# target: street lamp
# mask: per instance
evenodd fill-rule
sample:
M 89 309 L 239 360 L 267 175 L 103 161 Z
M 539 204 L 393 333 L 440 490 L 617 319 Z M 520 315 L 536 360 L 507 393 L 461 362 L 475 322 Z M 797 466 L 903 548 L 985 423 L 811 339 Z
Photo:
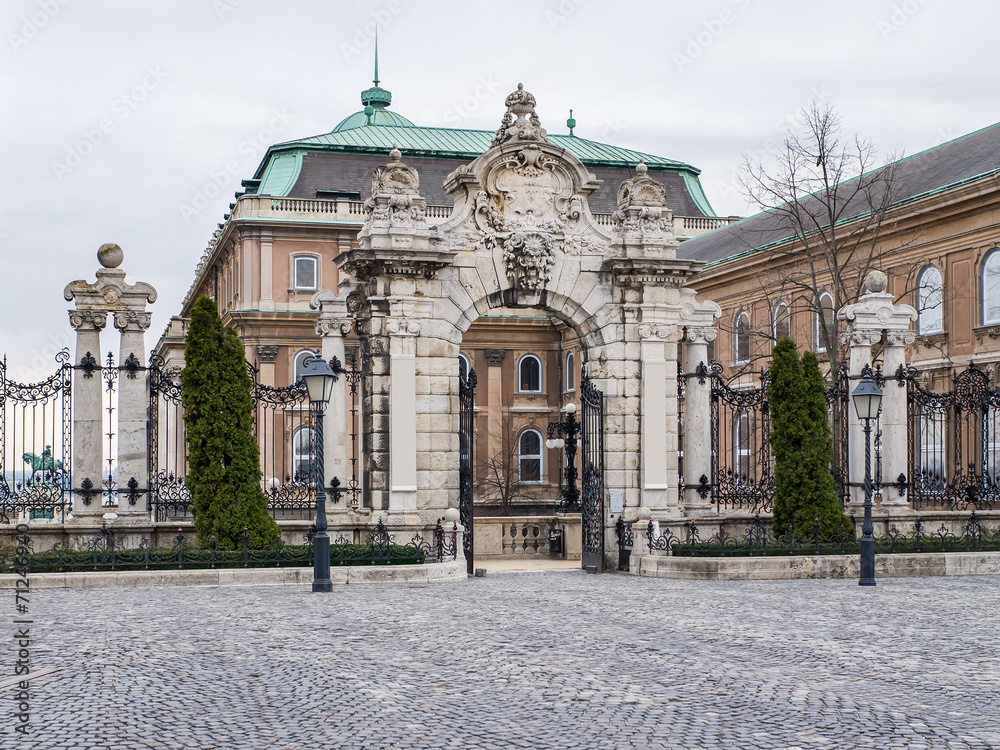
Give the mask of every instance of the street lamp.
M 579 434 L 581 425 L 575 416 L 576 408 L 575 404 L 569 403 L 564 406 L 562 410 L 566 417 L 564 421 L 549 423 L 546 447 L 550 449 L 565 448 L 565 455 L 566 463 L 564 472 L 565 482 L 562 492 L 562 500 L 559 508 L 564 511 L 571 511 L 579 509 L 580 494 L 577 488 L 577 471 L 575 465 L 575 458 Z
M 325 360 L 320 357 L 313 357 L 302 372 L 310 404 L 315 409 L 317 423 L 316 436 L 317 455 L 316 508 L 316 532 L 313 538 L 314 552 L 314 577 L 312 585 L 312 592 L 332 592 L 332 584 L 330 573 L 330 542 L 327 534 L 326 501 L 324 482 L 323 417 L 326 405 L 332 396 L 334 385 L 338 377 Z
M 865 473 L 864 484 L 865 492 L 863 534 L 860 544 L 860 575 L 859 586 L 875 586 L 875 560 L 872 514 L 872 501 L 871 448 L 870 442 L 871 432 L 871 421 L 878 416 L 882 398 L 882 392 L 871 376 L 870 369 L 866 366 L 861 381 L 852 393 L 852 398 L 858 418 L 864 422 L 865 446 Z

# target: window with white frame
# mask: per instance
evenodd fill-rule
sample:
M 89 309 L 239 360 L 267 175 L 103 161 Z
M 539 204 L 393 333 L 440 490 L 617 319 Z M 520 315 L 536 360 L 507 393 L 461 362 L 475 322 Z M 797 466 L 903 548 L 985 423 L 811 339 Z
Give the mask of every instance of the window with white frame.
M 319 356 L 318 352 L 311 350 L 302 350 L 296 354 L 293 360 L 293 373 L 292 384 L 296 383 L 301 380 L 304 370 L 311 360 Z
M 751 437 L 752 424 L 750 414 L 744 411 L 737 414 L 734 421 L 733 434 L 733 460 L 736 485 L 745 484 L 750 481 Z
M 734 328 L 734 364 L 744 364 L 750 361 L 750 319 L 747 312 L 740 312 L 736 318 Z
M 469 357 L 463 353 L 460 353 L 458 357 L 459 375 L 462 380 L 467 381 L 470 373 L 472 369 Z
M 917 299 L 918 323 L 918 333 L 924 335 L 943 332 L 943 285 L 940 271 L 935 266 L 929 265 L 921 272 L 918 281 Z
M 826 340 L 824 330 L 830 335 L 832 340 L 836 341 L 835 320 L 833 296 L 826 292 L 822 292 L 819 298 L 819 309 L 815 317 L 815 351 L 819 353 L 826 351 Z
M 564 371 L 565 377 L 565 383 L 564 392 L 571 392 L 575 390 L 575 359 L 574 354 L 571 352 L 565 356 L 565 367 Z
M 982 325 L 989 325 L 1000 323 L 1000 248 L 993 248 L 986 256 L 982 264 L 981 281 L 982 316 Z
M 788 305 L 783 302 L 778 302 L 774 309 L 772 319 L 772 332 L 774 341 L 776 342 L 783 338 L 791 338 L 791 324 L 790 313 Z
M 919 455 L 919 480 L 926 491 L 943 490 L 946 482 L 945 469 L 945 456 L 946 414 L 941 412 L 927 412 L 921 415 L 918 421 Z
M 543 475 L 543 455 L 542 451 L 543 441 L 541 433 L 534 429 L 527 429 L 518 437 L 518 482 L 523 483 L 541 483 Z
M 312 459 L 314 435 L 312 429 L 307 426 L 294 431 L 292 438 L 292 453 L 293 481 L 299 483 L 308 483 L 312 481 L 313 464 Z
M 318 289 L 318 265 L 316 256 L 295 256 L 293 259 L 293 288 L 296 290 L 314 290 Z
M 542 367 L 541 360 L 536 355 L 528 354 L 522 357 L 518 364 L 518 391 L 524 393 L 538 393 L 542 391 Z

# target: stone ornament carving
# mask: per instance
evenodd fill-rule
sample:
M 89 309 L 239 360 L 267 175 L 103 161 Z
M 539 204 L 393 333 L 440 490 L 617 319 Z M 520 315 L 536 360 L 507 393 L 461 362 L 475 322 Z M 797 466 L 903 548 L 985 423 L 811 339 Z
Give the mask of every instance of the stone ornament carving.
M 400 317 L 395 318 L 386 318 L 384 324 L 384 329 L 389 335 L 398 336 L 416 336 L 420 334 L 421 327 L 418 321 Z
M 267 344 L 265 345 L 258 345 L 256 348 L 257 357 L 259 362 L 265 364 L 272 364 L 276 362 L 278 351 L 278 345 Z
M 419 175 L 415 169 L 402 163 L 400 151 L 395 144 L 390 152 L 390 162 L 373 170 L 371 196 L 365 203 L 366 222 L 394 227 L 405 227 L 410 228 L 420 225 L 426 226 L 426 202 L 419 194 Z
M 485 354 L 487 365 L 491 367 L 498 367 L 502 365 L 506 351 L 505 349 L 486 349 Z
M 638 328 L 638 332 L 639 338 L 643 340 L 654 339 L 670 340 L 674 334 L 674 326 L 667 324 L 659 324 L 655 325 L 649 324 L 641 324 Z
M 872 345 L 866 341 L 871 338 L 871 343 L 879 343 L 882 331 L 909 332 L 910 324 L 917 319 L 917 312 L 912 306 L 901 304 L 895 304 L 892 294 L 886 292 L 887 278 L 885 274 L 879 271 L 871 271 L 865 279 L 866 291 L 857 303 L 847 305 L 838 311 L 836 319 L 849 322 L 851 330 L 841 335 L 841 342 L 847 344 L 852 342 L 863 345 Z
M 129 311 L 116 311 L 114 314 L 114 326 L 118 331 L 142 332 L 147 331 L 151 324 L 151 313 L 128 310 Z
M 350 333 L 353 327 L 353 320 L 346 318 L 337 319 L 320 317 L 315 324 L 315 331 L 318 336 L 333 336 L 338 335 L 345 336 Z
M 717 329 L 714 327 L 693 327 L 689 326 L 685 328 L 685 338 L 688 343 L 697 344 L 707 344 L 717 339 Z
M 915 332 L 907 330 L 901 331 L 892 330 L 885 332 L 885 341 L 888 346 L 904 346 L 913 344 L 916 338 Z
M 95 284 L 81 279 L 71 282 L 64 288 L 64 298 L 68 301 L 75 302 L 77 311 L 91 310 L 107 312 L 128 311 L 144 313 L 146 304 L 156 302 L 157 292 L 151 285 L 144 282 L 129 285 L 125 280 L 126 272 L 118 267 L 123 259 L 123 251 L 119 246 L 112 243 L 107 243 L 98 249 L 98 258 L 103 268 L 97 271 Z
M 525 90 L 523 84 L 519 83 L 516 91 L 507 96 L 505 103 L 507 111 L 504 115 L 500 126 L 491 143 L 491 147 L 502 145 L 509 142 L 547 142 L 547 132 L 541 128 L 539 119 L 535 111 L 536 100 L 533 95 Z
M 551 278 L 551 269 L 555 262 L 553 255 L 553 245 L 551 237 L 540 232 L 516 233 L 509 236 L 504 243 L 504 251 L 503 258 L 507 277 L 515 288 L 534 290 L 541 290 Z
M 840 340 L 843 345 L 873 346 L 879 343 L 882 338 L 882 330 L 873 329 L 855 329 L 840 334 Z
M 660 240 L 673 239 L 673 221 L 672 212 L 666 207 L 666 191 L 661 183 L 648 176 L 648 168 L 641 159 L 636 168 L 636 176 L 623 182 L 619 189 L 617 210 L 612 214 L 612 221 L 617 236 L 631 233 L 650 237 Z
M 89 310 L 69 310 L 70 325 L 75 330 L 94 330 L 101 331 L 106 327 L 107 321 L 107 312 L 103 311 Z

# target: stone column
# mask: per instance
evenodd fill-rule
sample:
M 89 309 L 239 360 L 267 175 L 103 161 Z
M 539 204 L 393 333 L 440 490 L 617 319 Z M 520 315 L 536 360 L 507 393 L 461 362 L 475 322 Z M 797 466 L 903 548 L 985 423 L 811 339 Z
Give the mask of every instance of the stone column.
M 674 337 L 674 325 L 643 325 L 638 326 L 640 343 L 641 389 L 641 430 L 642 506 L 653 512 L 678 513 L 676 500 L 669 495 L 668 429 L 668 382 L 669 366 L 676 360 L 667 356 L 668 341 Z M 676 404 L 676 388 L 673 398 Z
M 906 384 L 894 379 L 901 366 L 905 368 L 904 346 L 914 341 L 914 333 L 910 331 L 910 324 L 917 319 L 916 310 L 909 305 L 895 304 L 892 295 L 886 292 L 887 278 L 883 272 L 872 271 L 865 280 L 867 291 L 856 304 L 849 305 L 838 311 L 838 319 L 848 321 L 848 329 L 841 337 L 841 342 L 850 345 L 849 373 L 852 378 L 852 392 L 865 366 L 871 364 L 871 351 L 874 344 L 884 341 L 883 372 L 886 378 L 883 394 L 881 419 L 882 435 L 883 482 L 895 482 L 901 473 L 905 475 L 909 445 L 907 437 Z M 864 503 L 865 436 L 862 425 L 851 403 L 849 408 L 850 472 L 852 512 L 857 512 Z M 895 488 L 884 487 L 882 508 L 891 515 L 910 515 L 905 500 Z
M 145 490 L 147 483 L 142 481 L 148 469 L 148 452 L 147 429 L 148 400 L 146 387 L 144 333 L 151 324 L 151 313 L 130 310 L 114 312 L 114 325 L 120 332 L 120 344 L 118 390 L 118 515 L 148 517 L 148 504 L 138 491 L 141 487 Z
M 687 375 L 685 384 L 684 461 L 684 506 L 686 514 L 691 515 L 710 511 L 712 506 L 709 489 L 712 480 L 711 455 L 711 380 L 708 368 L 708 344 L 716 338 L 717 333 L 715 327 L 697 327 L 689 326 L 685 328 L 686 351 L 685 371 Z
M 389 399 L 390 461 L 389 492 L 389 516 L 402 515 L 416 511 L 417 480 L 416 358 L 416 338 L 421 330 L 418 322 L 404 318 L 387 318 L 384 323 L 385 329 L 389 336 L 389 359 L 390 381 Z
M 339 478 L 342 486 L 346 486 L 350 478 L 349 436 L 351 432 L 350 415 L 347 404 L 348 385 L 346 376 L 341 375 L 336 384 L 325 415 L 324 430 L 324 462 L 327 485 L 333 477 Z M 346 295 L 336 295 L 326 289 L 314 295 L 310 301 L 310 308 L 321 310 L 315 328 L 317 335 L 322 337 L 322 357 L 328 361 L 335 359 L 344 365 L 346 357 L 345 337 L 353 329 L 353 320 L 348 313 Z
M 107 312 L 100 310 L 70 310 L 69 317 L 77 336 L 75 366 L 73 377 L 73 431 L 72 480 L 74 491 L 73 512 L 76 516 L 102 514 L 101 495 L 103 468 L 103 385 L 100 362 L 101 356 L 100 333 L 107 324 Z
M 276 360 L 279 347 L 274 344 L 261 344 L 256 346 L 255 357 L 259 371 L 258 375 L 261 385 L 275 386 L 275 378 Z M 261 451 L 261 465 L 265 489 L 270 490 L 273 484 L 282 482 L 281 467 L 275 467 L 275 458 L 274 451 Z M 266 424 L 259 424 L 257 430 L 266 430 L 268 445 L 276 438 L 273 434 L 275 427 L 273 420 L 266 420 Z

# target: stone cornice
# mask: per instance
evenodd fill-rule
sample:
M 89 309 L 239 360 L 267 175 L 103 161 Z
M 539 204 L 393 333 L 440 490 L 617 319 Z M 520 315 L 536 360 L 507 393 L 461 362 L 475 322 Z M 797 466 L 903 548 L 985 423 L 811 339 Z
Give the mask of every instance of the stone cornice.
M 699 261 L 671 258 L 639 258 L 618 257 L 605 259 L 601 270 L 610 274 L 616 286 L 632 286 L 655 285 L 679 288 L 685 285 L 690 278 L 699 271 L 703 264 Z

